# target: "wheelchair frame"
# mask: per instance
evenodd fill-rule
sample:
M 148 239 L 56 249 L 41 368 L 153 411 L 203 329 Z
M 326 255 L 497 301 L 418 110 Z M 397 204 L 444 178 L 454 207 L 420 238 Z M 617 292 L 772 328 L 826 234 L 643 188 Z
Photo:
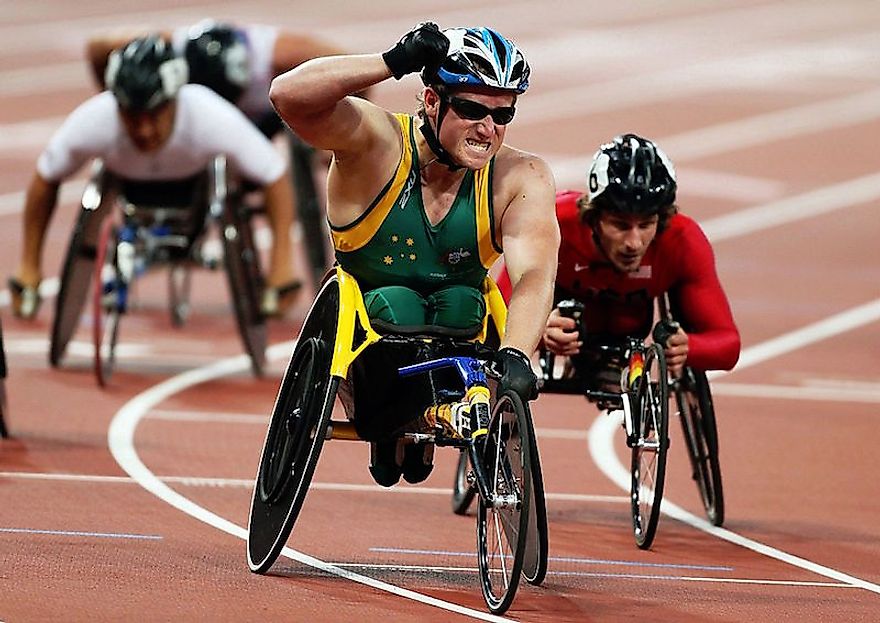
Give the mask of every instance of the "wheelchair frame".
M 204 213 L 193 220 L 194 206 L 134 205 L 122 192 L 110 202 L 103 199 L 109 180 L 100 161 L 96 161 L 82 198 L 82 211 L 73 232 L 64 263 L 51 334 L 50 364 L 58 366 L 76 329 L 92 282 L 94 367 L 98 383 L 104 386 L 113 370 L 120 317 L 127 311 L 128 288 L 136 278 L 151 268 L 166 265 L 169 269 L 169 297 L 172 323 L 178 327 L 186 321 L 189 307 L 190 269 L 195 266 L 215 268 L 214 263 L 200 256 L 200 249 L 210 225 L 217 224 L 237 326 L 255 374 L 260 376 L 265 362 L 266 320 L 258 307 L 262 278 L 250 220 L 251 214 L 231 181 L 224 156 L 216 156 L 207 169 Z M 182 234 L 174 228 L 173 223 L 184 223 L 189 230 Z
M 370 324 L 359 286 L 353 277 L 338 267 L 325 278 L 306 319 L 278 393 L 258 469 L 249 519 L 248 562 L 251 571 L 264 574 L 271 567 L 289 537 L 304 500 L 325 439 L 362 440 L 353 421 L 332 421 L 331 414 L 339 382 L 348 378 L 351 365 L 368 348 L 382 347 L 381 343 L 472 347 L 484 344 L 493 330 L 500 336 L 506 320 L 506 307 L 493 281 L 487 277 L 483 287 L 488 312 L 479 335 L 473 341 L 457 342 L 451 338 L 420 335 L 380 335 Z M 485 367 L 478 355 L 438 357 L 399 368 L 399 375 L 412 376 L 447 367 L 457 369 L 465 389 L 461 397 L 439 400 L 436 393 L 425 414 L 432 428 L 416 432 L 401 432 L 394 435 L 411 443 L 427 443 L 458 448 L 470 464 L 479 501 L 477 546 L 482 592 L 490 612 L 506 612 L 513 600 L 520 576 L 539 584 L 547 570 L 546 515 L 541 484 L 538 455 L 529 408 L 511 391 L 491 397 Z M 459 421 L 448 416 L 463 410 L 467 415 Z M 542 522 L 533 516 L 543 511 Z

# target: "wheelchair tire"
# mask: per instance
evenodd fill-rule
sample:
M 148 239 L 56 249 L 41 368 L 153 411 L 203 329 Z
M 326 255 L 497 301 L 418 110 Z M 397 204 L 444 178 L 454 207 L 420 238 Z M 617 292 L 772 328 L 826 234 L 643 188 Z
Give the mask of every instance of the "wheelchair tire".
M 255 244 L 249 208 L 234 197 L 227 200 L 221 215 L 221 230 L 220 235 L 224 251 L 224 261 L 228 283 L 237 325 L 245 350 L 251 361 L 251 365 L 254 375 L 261 376 L 265 365 L 266 357 L 267 332 L 266 319 L 260 308 L 260 300 L 263 288 L 263 280 L 258 249 Z
M 496 397 L 492 411 L 489 428 L 480 455 L 488 479 L 493 500 L 479 499 L 477 523 L 477 544 L 480 578 L 483 595 L 490 612 L 501 615 L 509 608 L 515 596 L 526 555 L 533 479 L 531 472 L 532 449 L 527 409 L 516 393 L 509 391 Z
M 531 467 L 530 471 L 532 478 L 531 498 L 529 508 L 529 521 L 527 535 L 527 542 L 522 573 L 528 583 L 534 585 L 541 585 L 547 573 L 549 548 L 548 539 L 548 526 L 546 504 L 543 479 L 535 431 L 528 404 L 524 402 L 524 407 L 527 413 L 528 427 L 531 440 Z
M 50 337 L 49 361 L 52 367 L 59 366 L 67 347 L 79 324 L 82 311 L 88 297 L 90 281 L 94 272 L 95 252 L 95 242 L 103 212 L 82 209 L 73 230 L 61 271 L 59 291 L 55 301 L 55 307 Z
M 692 477 L 695 481 L 708 519 L 714 526 L 722 526 L 724 519 L 724 506 L 722 481 L 719 458 L 717 426 L 709 383 L 704 372 L 686 368 L 675 389 L 676 401 L 692 471 Z
M 291 170 L 297 202 L 297 216 L 301 227 L 308 264 L 314 284 L 320 284 L 330 264 L 328 253 L 329 228 L 326 221 L 326 216 L 319 197 L 314 175 L 313 165 L 315 150 L 296 136 L 290 135 Z
M 3 341 L 2 324 L 0 324 L 0 438 L 9 438 L 9 433 L 5 421 L 5 417 L 7 410 L 7 406 L 5 386 L 5 380 L 7 377 L 7 367 L 4 344 Z
M 119 231 L 113 220 L 108 218 L 103 222 L 98 241 L 95 263 L 95 273 L 93 281 L 93 319 L 94 369 L 98 383 L 102 387 L 106 386 L 114 370 L 120 318 L 124 302 L 126 285 L 122 281 L 117 260 L 117 252 Z
M 652 544 L 658 524 L 664 487 L 668 446 L 668 414 L 669 392 L 666 361 L 662 348 L 656 344 L 652 344 L 645 351 L 643 372 L 635 386 L 630 388 L 636 407 L 636 442 L 633 446 L 631 458 L 631 506 L 634 536 L 639 549 L 648 549 Z
M 191 278 L 191 267 L 182 263 L 174 263 L 169 266 L 168 273 L 169 308 L 172 325 L 176 327 L 182 327 L 186 322 L 189 316 L 190 310 Z
M 340 300 L 338 279 L 334 276 L 324 283 L 308 313 L 277 396 L 260 461 L 253 494 L 248 526 L 248 563 L 250 570 L 256 573 L 265 573 L 272 565 L 285 545 L 305 499 L 326 435 L 340 379 L 330 374 Z
M 461 515 L 465 515 L 476 494 L 476 488 L 468 482 L 468 474 L 470 466 L 469 457 L 467 452 L 463 451 L 460 454 L 456 469 L 455 477 L 453 485 L 452 504 L 452 509 L 455 514 Z

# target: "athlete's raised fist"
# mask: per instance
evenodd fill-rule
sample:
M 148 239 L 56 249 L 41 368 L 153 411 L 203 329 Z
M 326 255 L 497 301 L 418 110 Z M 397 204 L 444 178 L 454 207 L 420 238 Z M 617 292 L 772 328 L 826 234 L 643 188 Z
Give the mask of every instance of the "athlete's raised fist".
M 437 69 L 445 59 L 449 48 L 449 41 L 434 22 L 423 22 L 404 35 L 396 45 L 382 55 L 383 59 L 395 78 L 399 80 L 404 75 L 421 71 L 426 68 L 432 71 Z

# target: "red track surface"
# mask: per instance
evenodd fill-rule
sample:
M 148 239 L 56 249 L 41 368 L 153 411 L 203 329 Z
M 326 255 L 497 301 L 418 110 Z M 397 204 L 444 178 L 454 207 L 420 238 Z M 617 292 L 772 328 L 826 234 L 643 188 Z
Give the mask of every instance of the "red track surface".
M 543 396 L 534 407 L 548 495 L 551 562 L 543 587 L 522 587 L 507 617 L 525 621 L 880 621 L 880 502 L 873 476 L 880 382 L 880 222 L 878 44 L 880 6 L 873 2 L 602 3 L 577 0 L 549 4 L 452 1 L 428 15 L 406 2 L 353 3 L 333 0 L 298 11 L 295 3 L 260 1 L 229 6 L 206 2 L 153 2 L 147 14 L 140 3 L 99 0 L 72 3 L 57 1 L 0 6 L 0 220 L 0 258 L 8 274 L 19 255 L 21 197 L 40 149 L 63 116 L 91 92 L 80 50 L 88 34 L 109 26 L 186 24 L 207 15 L 311 28 L 352 49 L 381 51 L 415 23 L 431 16 L 443 26 L 486 22 L 518 40 L 532 61 L 534 81 L 508 134 L 508 142 L 548 157 L 562 187 L 579 187 L 592 150 L 617 132 L 634 131 L 657 139 L 678 165 L 681 207 L 699 219 L 715 242 L 719 268 L 742 332 L 745 350 L 738 370 L 714 381 L 727 501 L 726 531 L 708 532 L 664 516 L 652 551 L 641 552 L 633 545 L 625 493 L 609 476 L 624 459 L 622 434 L 577 397 Z M 121 343 L 128 348 L 107 391 L 99 391 L 91 371 L 87 318 L 64 368 L 52 370 L 45 361 L 52 300 L 33 324 L 2 315 L 9 361 L 10 439 L 0 443 L 0 621 L 158 620 L 441 621 L 472 619 L 484 611 L 476 571 L 474 521 L 448 512 L 454 451 L 438 451 L 435 472 L 423 485 L 380 490 L 369 481 L 366 444 L 327 443 L 290 548 L 418 595 L 404 596 L 355 582 L 283 556 L 267 577 L 248 573 L 241 539 L 268 412 L 290 347 L 280 346 L 266 380 L 254 380 L 243 370 L 188 386 L 157 385 L 240 352 L 221 274 L 197 275 L 193 321 L 180 331 L 169 326 L 162 277 L 143 282 L 140 310 L 123 320 Z M 678 425 L 674 425 L 666 499 L 700 517 L 695 487 L 688 478 Z M 67 192 L 46 242 L 46 277 L 55 277 L 75 213 L 76 192 Z M 381 104 L 411 110 L 418 82 L 409 79 L 376 90 Z M 273 326 L 273 343 L 293 339 L 310 294 L 286 321 Z

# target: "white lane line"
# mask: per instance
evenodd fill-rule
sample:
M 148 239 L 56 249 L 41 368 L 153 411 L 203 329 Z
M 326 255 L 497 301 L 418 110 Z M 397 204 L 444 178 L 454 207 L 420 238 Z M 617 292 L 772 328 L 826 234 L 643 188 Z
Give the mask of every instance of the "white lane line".
M 802 348 L 807 345 L 854 329 L 880 319 L 880 299 L 874 301 L 744 350 L 735 370 L 739 370 L 762 363 L 774 357 Z M 696 516 L 664 498 L 661 507 L 663 513 L 707 533 L 755 552 L 793 566 L 860 588 L 880 594 L 880 585 L 875 584 L 758 542 L 726 529 L 713 526 L 706 520 Z M 626 491 L 630 490 L 631 473 L 619 462 L 612 439 L 619 433 L 619 424 L 615 419 L 601 416 L 594 420 L 589 432 L 589 451 L 596 465 L 610 480 Z
M 762 230 L 832 212 L 845 208 L 876 201 L 880 195 L 880 172 L 823 187 L 795 196 L 726 214 L 700 223 L 707 236 L 714 242 L 736 238 Z
M 165 537 L 158 535 L 149 535 L 118 533 L 109 533 L 80 531 L 58 530 L 47 530 L 20 528 L 6 528 L 0 527 L 0 533 L 40 535 L 59 536 L 71 536 L 80 537 L 103 538 L 130 539 L 137 540 L 161 540 Z
M 551 562 L 560 562 L 570 564 L 601 565 L 634 567 L 669 568 L 709 571 L 733 571 L 734 567 L 713 565 L 698 565 L 614 560 L 576 557 L 559 557 L 551 556 L 547 558 Z M 476 557 L 476 552 L 437 550 L 381 547 L 370 547 L 369 552 L 427 556 L 464 557 Z
M 598 572 L 577 571 L 547 570 L 547 576 L 568 577 L 577 577 L 630 580 L 647 580 L 654 581 L 658 580 L 713 583 L 722 584 L 742 584 L 778 586 L 835 588 L 852 589 L 857 587 L 844 583 L 831 582 L 799 581 L 717 577 L 700 577 L 675 575 Z M 382 571 L 412 572 L 416 573 L 433 574 L 460 573 L 473 574 L 477 572 L 477 568 L 471 567 L 434 566 L 370 563 L 348 563 L 334 562 L 338 567 Z
M 733 372 L 747 368 L 834 336 L 880 320 L 880 298 L 850 309 L 743 350 L 739 360 Z M 730 373 L 717 372 L 709 374 L 711 378 L 725 376 Z
M 804 401 L 852 402 L 874 404 L 880 403 L 880 388 L 874 388 L 818 387 L 806 385 L 791 386 L 779 385 L 766 385 L 725 382 L 712 384 L 712 392 L 714 396 L 725 396 Z M 846 412 L 836 412 L 834 416 L 846 416 Z M 880 412 L 874 414 L 880 415 Z
M 140 459 L 134 445 L 134 433 L 140 420 L 154 407 L 169 397 L 195 385 L 230 374 L 243 372 L 250 367 L 249 359 L 244 355 L 219 361 L 212 365 L 186 372 L 171 378 L 149 389 L 130 400 L 115 415 L 108 432 L 108 445 L 114 458 L 124 471 L 146 490 L 175 508 L 211 526 L 243 540 L 247 540 L 247 530 L 205 509 L 172 489 L 148 469 Z M 492 615 L 442 600 L 349 571 L 288 547 L 283 547 L 282 554 L 301 563 L 333 575 L 414 601 L 481 620 L 497 622 L 511 619 Z M 290 357 L 293 341 L 275 345 L 267 350 L 267 358 L 272 360 Z
M 363 484 L 324 482 L 313 481 L 309 489 L 336 492 L 374 493 L 384 495 L 424 495 L 449 497 L 450 492 L 449 488 L 415 487 L 401 485 L 390 489 L 383 488 L 375 484 Z M 129 476 L 114 476 L 6 471 L 0 473 L 0 478 L 39 481 L 60 481 L 117 484 L 140 484 Z M 254 479 L 243 479 L 190 476 L 156 476 L 161 482 L 193 487 L 240 488 L 253 489 Z M 629 504 L 629 498 L 620 494 L 616 496 L 575 493 L 549 493 L 545 496 L 548 500 L 596 503 Z

